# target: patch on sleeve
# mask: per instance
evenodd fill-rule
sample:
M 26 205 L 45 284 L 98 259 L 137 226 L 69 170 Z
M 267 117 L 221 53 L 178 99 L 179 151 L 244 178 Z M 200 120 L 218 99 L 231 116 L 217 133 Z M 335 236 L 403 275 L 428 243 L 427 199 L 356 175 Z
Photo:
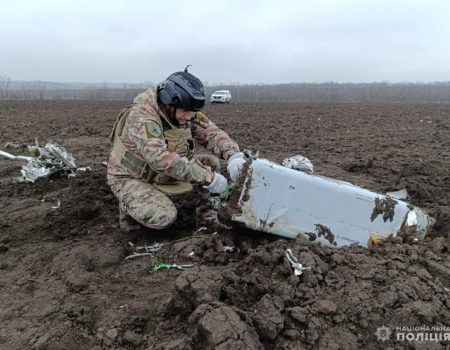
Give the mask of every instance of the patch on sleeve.
M 196 112 L 195 118 L 200 121 L 205 123 L 209 123 L 209 120 L 206 116 L 206 115 L 201 112 Z
M 161 128 L 156 122 L 152 121 L 147 121 L 149 122 L 145 122 L 145 127 L 146 133 L 148 138 L 155 137 L 160 137 L 162 132 L 161 133 Z
M 206 115 L 201 112 L 196 112 L 195 117 L 196 122 L 201 125 L 201 126 L 205 128 L 208 127 L 209 123 L 209 119 L 206 116 Z

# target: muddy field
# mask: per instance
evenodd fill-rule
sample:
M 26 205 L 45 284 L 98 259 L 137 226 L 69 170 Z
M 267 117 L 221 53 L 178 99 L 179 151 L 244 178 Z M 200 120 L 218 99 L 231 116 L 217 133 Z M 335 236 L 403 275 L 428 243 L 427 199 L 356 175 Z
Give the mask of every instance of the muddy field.
M 307 104 L 277 103 L 208 105 L 205 112 L 245 148 L 259 151 L 262 156 L 278 162 L 288 155 L 302 154 L 310 158 L 319 174 L 348 181 L 375 191 L 383 192 L 407 188 L 413 204 L 421 206 L 437 219 L 432 233 L 425 241 L 414 244 L 387 242 L 370 251 L 354 246 L 340 249 L 316 246 L 301 238 L 293 241 L 236 228 L 213 235 L 195 232 L 193 219 L 186 215 L 166 233 L 147 230 L 125 235 L 118 227 L 117 202 L 106 184 L 104 163 L 109 152 L 108 135 L 116 114 L 127 102 L 62 102 L 2 101 L 0 105 L 0 147 L 15 154 L 24 154 L 26 145 L 34 143 L 35 136 L 42 142 L 52 140 L 65 146 L 74 156 L 78 166 L 92 166 L 92 172 L 80 173 L 74 178 L 58 177 L 40 180 L 34 184 L 12 184 L 11 179 L 19 175 L 21 161 L 0 160 L 0 349 L 9 349 L 382 349 L 436 349 L 449 348 L 442 335 L 438 341 L 396 341 L 395 327 L 432 326 L 450 327 L 450 106 L 415 105 Z M 149 256 L 125 261 L 135 245 L 164 243 L 156 258 L 168 262 L 189 263 L 195 266 L 185 271 L 171 270 L 148 273 L 153 261 Z M 283 253 L 289 246 L 301 262 L 313 268 L 299 277 L 294 276 Z M 390 340 L 379 341 L 374 333 L 383 325 L 391 329 Z M 234 246 L 234 252 L 224 251 L 223 246 Z M 60 200 L 60 208 L 52 209 Z

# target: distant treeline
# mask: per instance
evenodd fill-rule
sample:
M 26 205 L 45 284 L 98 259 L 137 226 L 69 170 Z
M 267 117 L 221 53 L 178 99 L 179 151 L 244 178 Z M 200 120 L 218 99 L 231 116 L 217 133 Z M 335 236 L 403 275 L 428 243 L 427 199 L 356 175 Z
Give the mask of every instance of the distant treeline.
M 232 97 L 232 102 L 273 102 L 277 101 L 296 102 L 323 102 L 327 103 L 350 102 L 397 103 L 427 103 L 446 104 L 450 103 L 450 82 L 422 83 L 341 83 L 327 82 L 325 83 L 301 83 L 279 84 L 230 85 L 206 86 L 207 97 L 216 90 L 226 89 L 231 91 Z M 122 84 L 121 86 L 104 83 L 77 88 L 57 87 L 45 82 L 37 82 L 31 87 L 24 85 L 19 88 L 11 86 L 5 90 L 5 86 L 0 84 L 0 99 L 38 99 L 43 100 L 51 99 L 74 100 L 132 100 L 136 95 L 152 85 L 151 83 L 143 84 Z
M 400 83 L 396 84 L 386 83 L 330 83 L 297 83 L 270 85 L 248 85 L 222 86 L 208 87 L 206 92 L 211 93 L 217 89 L 226 89 L 230 90 L 234 101 L 256 102 L 269 101 L 304 102 L 323 102 L 327 103 L 348 102 L 400 103 L 429 103 L 446 104 L 450 103 L 450 82 L 428 83 Z

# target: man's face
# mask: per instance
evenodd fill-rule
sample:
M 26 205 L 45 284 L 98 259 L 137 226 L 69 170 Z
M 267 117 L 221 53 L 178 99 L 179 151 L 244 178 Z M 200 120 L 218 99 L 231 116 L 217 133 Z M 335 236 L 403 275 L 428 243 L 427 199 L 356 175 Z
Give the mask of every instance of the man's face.
M 176 120 L 177 120 L 180 125 L 184 125 L 194 117 L 194 113 L 196 112 L 191 111 L 187 111 L 182 108 L 176 108 L 175 115 Z

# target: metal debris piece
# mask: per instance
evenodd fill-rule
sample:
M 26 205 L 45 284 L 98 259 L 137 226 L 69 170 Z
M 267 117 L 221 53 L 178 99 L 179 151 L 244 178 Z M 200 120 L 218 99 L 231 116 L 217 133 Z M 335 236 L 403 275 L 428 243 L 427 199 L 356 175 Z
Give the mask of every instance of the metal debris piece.
M 302 275 L 303 271 L 310 271 L 311 269 L 311 267 L 310 266 L 306 267 L 302 267 L 304 266 L 300 263 L 299 263 L 297 259 L 293 254 L 291 249 L 286 249 L 285 252 L 285 254 L 291 265 L 294 270 L 294 274 L 297 276 L 298 276 Z
M 61 200 L 60 202 L 59 198 L 56 206 L 52 206 L 52 209 L 56 209 L 60 208 L 61 204 Z
M 153 244 L 148 246 L 147 245 L 141 246 L 137 246 L 134 250 L 138 253 L 154 253 L 159 251 L 163 246 L 163 244 L 157 242 Z
M 152 273 L 157 272 L 161 270 L 168 269 L 174 269 L 183 270 L 187 268 L 193 267 L 195 265 L 185 264 L 179 264 L 173 263 L 175 264 L 169 264 L 156 260 L 153 265 L 149 272 Z
M 223 246 L 223 251 L 226 252 L 232 252 L 234 251 L 234 247 L 230 246 Z
M 193 257 L 195 254 L 195 252 L 193 251 L 187 254 L 188 257 Z
M 18 182 L 29 182 L 33 183 L 36 179 L 63 171 L 73 172 L 76 168 L 75 162 L 73 156 L 66 151 L 64 147 L 60 146 L 55 143 L 49 142 L 43 147 L 39 148 L 38 157 L 26 157 L 16 156 L 20 159 L 27 160 L 27 164 L 23 166 L 21 170 L 22 176 L 15 179 Z
M 163 244 L 159 243 L 154 243 L 153 245 L 147 246 L 148 245 L 141 246 L 137 246 L 132 254 L 126 257 L 125 256 L 125 260 L 128 260 L 144 256 L 152 256 L 162 248 Z M 127 243 L 132 247 L 134 247 L 134 244 L 130 242 Z
M 283 159 L 282 164 L 284 167 L 292 169 L 309 173 L 313 173 L 314 172 L 313 167 L 313 165 L 309 159 L 301 155 L 295 155 L 297 156 L 293 156 Z
M 406 189 L 402 189 L 400 190 L 391 192 L 387 192 L 386 195 L 393 198 L 400 200 L 407 200 L 409 196 L 409 195 Z
M 16 160 L 24 160 L 29 161 L 33 159 L 32 157 L 22 156 L 16 156 L 4 151 L 1 151 L 0 149 L 0 155 L 1 155 L 9 159 Z
M 134 253 L 130 255 L 125 257 L 125 260 L 129 260 L 134 259 L 138 257 L 146 256 L 150 256 L 152 257 L 154 256 L 153 253 Z
M 80 167 L 75 170 L 81 172 L 92 171 L 91 167 L 89 166 L 85 166 L 87 167 Z
M 207 230 L 207 228 L 203 226 L 199 228 L 191 235 L 194 235 L 202 231 Z
M 236 187 L 235 203 L 229 203 L 232 221 L 245 224 L 248 228 L 294 239 L 300 234 L 312 238 L 307 234 L 316 232 L 318 223 L 329 230 L 334 236 L 332 240 L 327 240 L 327 235 L 318 236 L 313 242 L 340 247 L 354 243 L 367 247 L 371 232 L 375 232 L 386 237 L 407 234 L 423 239 L 434 223 L 434 219 L 430 217 L 421 209 L 403 201 L 356 186 L 350 183 L 322 176 L 289 169 L 266 159 L 257 158 L 253 160 L 247 169 L 243 169 L 242 177 Z

